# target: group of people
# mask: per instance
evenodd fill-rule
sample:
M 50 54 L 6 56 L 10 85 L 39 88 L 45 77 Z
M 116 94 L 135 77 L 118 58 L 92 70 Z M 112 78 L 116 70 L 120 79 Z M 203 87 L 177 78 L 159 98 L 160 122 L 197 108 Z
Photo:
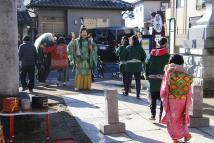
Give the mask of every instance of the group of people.
M 141 83 L 141 72 L 144 71 L 145 79 L 149 81 L 149 88 L 148 88 L 150 95 L 150 109 L 151 115 L 150 120 L 156 120 L 156 104 L 157 100 L 160 100 L 160 107 L 159 122 L 166 124 L 169 133 L 174 143 L 178 143 L 178 140 L 182 138 L 186 141 L 190 140 L 191 136 L 188 130 L 189 118 L 188 112 L 191 104 L 191 88 L 192 78 L 187 72 L 183 66 L 184 62 L 183 57 L 177 54 L 170 56 L 168 52 L 168 46 L 167 39 L 163 37 L 158 42 L 154 42 L 153 48 L 148 56 L 143 49 L 142 40 L 142 35 L 139 31 L 137 34 L 130 37 L 123 36 L 121 40 L 120 46 L 116 49 L 116 53 L 119 57 L 120 61 L 120 71 L 123 76 L 124 91 L 122 95 L 127 96 L 129 95 L 132 78 L 133 74 L 136 82 L 136 96 L 139 100 L 140 95 Z
M 122 36 L 121 43 L 116 49 L 116 53 L 119 57 L 120 61 L 120 71 L 123 77 L 124 90 L 123 95 L 128 97 L 131 87 L 132 76 L 134 76 L 136 83 L 136 98 L 140 99 L 141 82 L 141 78 L 145 76 L 145 79 L 149 81 L 149 89 L 151 100 L 150 107 L 151 115 L 150 120 L 156 120 L 156 101 L 161 99 L 159 119 L 159 122 L 166 124 L 169 133 L 174 143 L 178 143 L 179 139 L 184 138 L 186 142 L 192 137 L 188 130 L 189 116 L 188 112 L 191 102 L 191 89 L 192 78 L 183 67 L 184 61 L 181 55 L 176 54 L 170 57 L 168 50 L 167 38 L 161 38 L 154 46 L 149 55 L 146 55 L 142 43 L 142 35 L 139 31 L 137 34 L 130 37 Z M 54 68 L 58 70 L 58 82 L 65 84 L 68 79 L 68 64 L 72 65 L 76 69 L 75 82 L 75 90 L 84 89 L 91 89 L 92 75 L 92 71 L 96 68 L 97 62 L 97 48 L 91 35 L 88 35 L 86 27 L 81 27 L 78 38 L 75 39 L 73 35 L 70 42 L 67 46 L 64 37 L 55 38 L 50 35 L 49 40 L 41 42 L 36 47 L 30 43 L 30 39 L 28 35 L 23 38 L 24 43 L 20 45 L 19 49 L 20 71 L 20 75 L 23 91 L 27 89 L 32 92 L 34 87 L 35 73 L 35 66 L 36 68 L 36 73 L 38 81 L 44 83 L 46 81 L 49 71 Z M 27 74 L 29 79 L 28 84 L 26 81 Z M 53 43 L 50 42 L 51 36 L 53 39 Z M 53 60 L 57 58 L 57 62 Z
M 79 37 L 76 38 L 72 37 L 70 43 L 67 45 L 64 37 L 60 37 L 58 38 L 54 37 L 51 33 L 46 33 L 42 35 L 36 40 L 34 45 L 29 41 L 31 41 L 29 36 L 25 36 L 23 39 L 23 43 L 19 47 L 20 72 L 20 76 L 22 88 L 22 92 L 28 89 L 31 93 L 33 91 L 35 79 L 35 75 L 40 83 L 47 87 L 46 81 L 49 73 L 51 69 L 58 70 L 58 80 L 57 85 L 65 85 L 68 80 L 68 68 L 69 64 L 76 68 L 75 83 L 75 90 L 84 89 L 90 89 L 92 80 L 92 71 L 96 68 L 97 56 L 97 48 L 95 43 L 94 43 L 91 35 L 88 35 L 86 27 L 81 27 L 79 34 Z M 26 80 L 27 74 L 29 81 L 27 84 Z

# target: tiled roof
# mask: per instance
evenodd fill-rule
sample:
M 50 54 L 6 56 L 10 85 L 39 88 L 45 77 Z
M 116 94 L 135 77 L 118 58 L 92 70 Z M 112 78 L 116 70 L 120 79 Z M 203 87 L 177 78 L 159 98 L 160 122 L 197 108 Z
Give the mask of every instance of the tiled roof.
M 127 10 L 132 10 L 133 8 L 131 4 L 123 1 L 121 0 L 31 0 L 31 3 L 26 7 L 31 8 L 78 8 L 103 9 L 110 9 Z
M 30 24 L 32 21 L 32 19 L 29 14 L 27 10 L 25 10 L 17 9 L 17 16 L 18 24 Z

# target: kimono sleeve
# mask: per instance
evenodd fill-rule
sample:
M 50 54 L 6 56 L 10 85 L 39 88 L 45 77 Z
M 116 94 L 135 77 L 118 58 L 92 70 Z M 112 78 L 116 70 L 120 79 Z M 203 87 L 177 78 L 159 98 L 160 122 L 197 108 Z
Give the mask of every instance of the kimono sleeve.
M 92 43 L 93 48 L 92 49 L 90 56 L 90 65 L 92 69 L 95 69 L 97 66 L 97 47 L 95 43 Z
M 169 82 L 168 84 L 169 79 L 169 75 L 168 75 L 167 71 L 165 71 L 162 81 L 160 91 L 160 96 L 162 101 L 164 102 L 165 98 L 167 98 L 168 90 L 168 86 Z
M 189 90 L 186 101 L 185 112 L 185 123 L 188 124 L 190 123 L 189 110 L 192 103 L 192 90 L 190 89 L 192 89 L 190 86 Z
M 71 64 L 73 66 L 75 62 L 74 53 L 74 41 L 70 41 L 68 45 L 67 46 L 67 52 L 68 58 L 70 62 L 70 66 Z

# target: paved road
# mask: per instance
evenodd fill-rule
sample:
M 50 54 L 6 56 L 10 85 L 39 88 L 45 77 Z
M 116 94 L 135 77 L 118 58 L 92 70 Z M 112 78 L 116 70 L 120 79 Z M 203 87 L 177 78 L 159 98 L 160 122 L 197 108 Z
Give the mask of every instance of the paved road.
M 142 99 L 139 101 L 134 98 L 134 89 L 131 97 L 126 98 L 119 96 L 120 101 L 119 106 L 120 114 L 124 116 L 120 118 L 126 123 L 128 131 L 126 134 L 109 136 L 102 138 L 103 136 L 100 134 L 94 135 L 91 137 L 85 129 L 83 125 L 79 126 L 81 123 L 81 119 L 77 113 L 84 113 L 85 111 L 89 114 L 93 110 L 84 110 L 89 107 L 99 112 L 103 113 L 103 100 L 104 102 L 103 93 L 103 89 L 108 87 L 111 88 L 113 87 L 118 89 L 120 94 L 122 86 L 119 78 L 112 78 L 111 74 L 105 74 L 105 79 L 95 79 L 96 81 L 93 85 L 92 90 L 90 91 L 75 92 L 73 87 L 73 83 L 74 73 L 71 74 L 71 68 L 69 72 L 71 76 L 67 86 L 63 87 L 57 87 L 55 84 L 57 75 L 57 71 L 52 71 L 49 76 L 48 81 L 49 85 L 48 87 L 44 87 L 37 84 L 33 94 L 36 95 L 48 95 L 52 99 L 57 101 L 61 103 L 60 108 L 62 112 L 55 114 L 51 115 L 52 127 L 51 131 L 52 139 L 50 142 L 52 142 L 54 138 L 70 137 L 74 137 L 79 143 L 90 143 L 90 140 L 95 141 L 99 140 L 101 142 L 136 142 L 134 141 L 141 142 L 143 139 L 145 143 L 150 142 L 163 142 L 164 140 L 169 141 L 169 138 L 164 127 L 161 125 L 151 123 L 148 119 L 149 116 L 148 103 L 146 98 L 148 93 L 144 90 L 141 95 Z M 32 117 L 20 117 L 16 118 L 16 128 L 15 132 L 16 138 L 16 143 L 40 143 L 45 142 L 44 137 L 44 117 L 39 117 L 39 123 L 38 121 L 38 117 L 34 116 Z M 214 102 L 214 98 L 204 98 L 204 116 L 208 117 L 214 121 L 214 113 L 213 109 Z M 194 138 L 193 142 L 198 140 L 205 135 L 205 139 L 209 142 L 213 137 L 206 134 L 207 130 L 203 128 L 199 130 L 191 129 L 194 135 L 199 135 L 199 138 Z M 87 120 L 83 120 L 85 124 L 90 121 L 91 123 L 92 130 L 99 131 L 95 128 L 99 120 L 103 119 L 103 114 L 96 114 L 101 117 L 94 120 L 95 121 Z M 69 96 L 74 99 L 77 104 L 73 107 L 69 106 L 70 103 L 64 102 L 65 96 Z M 155 139 L 155 136 L 161 132 L 163 130 L 163 135 L 160 139 Z M 214 124 L 212 121 L 212 128 L 207 131 L 213 134 L 214 128 L 213 130 Z M 5 126 L 8 127 L 7 119 L 3 119 Z M 135 125 L 139 122 L 143 122 L 144 124 Z M 140 130 L 140 132 L 136 133 L 135 129 Z M 76 105 L 84 106 L 80 108 Z M 147 84 L 144 80 L 144 86 Z M 85 116 L 81 115 L 86 118 L 87 114 L 86 113 Z M 134 120 L 134 124 L 130 121 Z M 150 130 L 154 130 L 154 132 L 150 132 Z M 74 115 L 78 118 L 74 118 L 73 114 Z M 6 133 L 8 136 L 8 129 Z M 80 102 L 81 104 L 77 103 Z

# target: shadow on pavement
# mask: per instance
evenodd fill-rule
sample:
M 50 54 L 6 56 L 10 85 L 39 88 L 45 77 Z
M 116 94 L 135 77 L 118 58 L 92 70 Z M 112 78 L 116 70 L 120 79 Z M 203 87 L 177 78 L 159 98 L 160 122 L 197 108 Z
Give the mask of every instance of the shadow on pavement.
M 92 121 L 95 119 L 87 119 L 87 122 L 85 122 L 77 117 L 76 116 L 76 120 L 81 124 L 81 126 L 86 134 L 91 140 L 92 142 L 97 143 L 105 143 L 110 142 L 108 143 L 124 142 L 135 141 L 149 143 L 164 143 L 154 139 L 152 139 L 137 135 L 134 133 L 130 131 L 125 130 L 127 131 L 125 133 L 113 134 L 105 135 L 100 132 L 99 127 L 98 127 L 90 123 L 96 122 L 98 121 Z M 105 121 L 99 121 L 101 123 Z
M 190 132 L 193 133 L 203 136 L 206 138 L 214 139 L 212 138 L 214 138 L 213 134 L 209 133 L 212 132 L 213 132 L 214 126 L 209 126 L 209 127 L 195 128 L 189 128 Z M 202 131 L 203 134 L 201 134 Z
M 136 135 L 134 132 L 130 131 L 126 131 L 129 136 L 134 137 L 134 140 L 139 142 L 146 143 L 163 143 L 163 142 L 153 139 L 144 137 L 142 136 Z
M 214 116 L 214 106 L 206 103 L 203 103 L 203 114 L 208 115 Z
M 66 105 L 70 107 L 85 108 L 98 108 L 92 104 L 90 104 L 86 102 L 79 100 L 69 97 L 63 97 L 67 104 Z M 73 104 L 68 104 L 71 103 Z

